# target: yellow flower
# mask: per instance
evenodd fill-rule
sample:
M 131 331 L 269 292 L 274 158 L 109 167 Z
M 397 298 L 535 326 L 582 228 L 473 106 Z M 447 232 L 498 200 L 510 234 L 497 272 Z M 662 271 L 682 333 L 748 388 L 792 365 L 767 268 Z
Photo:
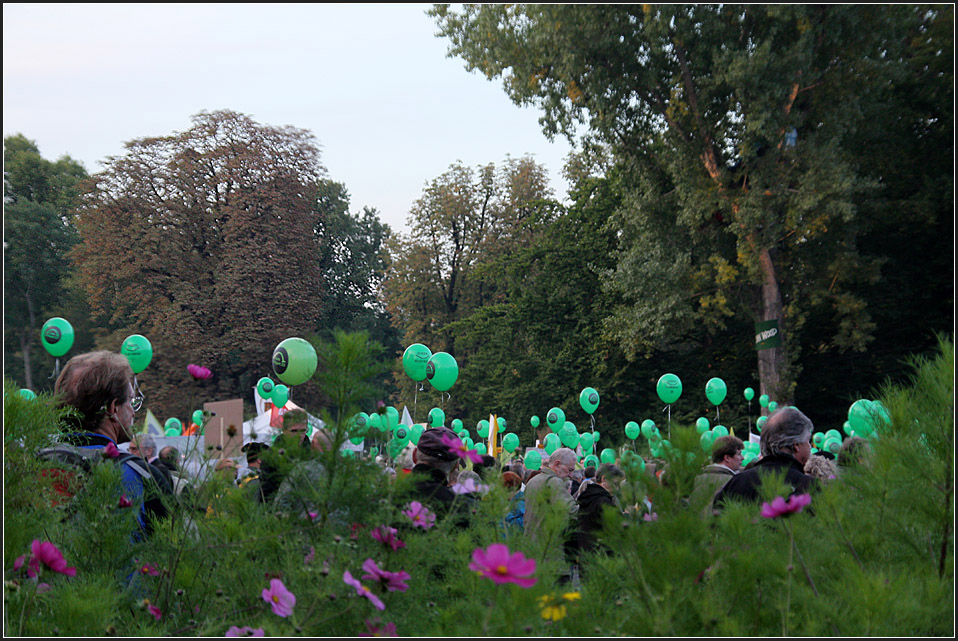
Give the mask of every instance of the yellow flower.
M 543 619 L 554 621 L 558 621 L 566 617 L 567 611 L 566 605 L 562 601 L 573 601 L 581 598 L 580 592 L 569 592 L 561 595 L 561 600 L 558 599 L 552 594 L 542 596 L 538 599 L 541 610 L 541 615 Z

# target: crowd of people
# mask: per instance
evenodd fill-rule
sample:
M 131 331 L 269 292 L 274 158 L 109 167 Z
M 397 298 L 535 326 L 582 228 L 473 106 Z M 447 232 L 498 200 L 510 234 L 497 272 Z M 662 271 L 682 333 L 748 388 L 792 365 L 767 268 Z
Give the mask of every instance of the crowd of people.
M 493 485 L 503 485 L 511 498 L 500 524 L 503 533 L 520 532 L 533 541 L 558 542 L 548 547 L 561 569 L 560 582 L 574 581 L 584 555 L 604 549 L 602 534 L 607 510 L 644 515 L 647 521 L 655 517 L 649 497 L 634 505 L 620 505 L 620 487 L 627 476 L 622 467 L 613 463 L 582 467 L 575 452 L 564 446 L 545 456 L 539 470 L 527 470 L 519 458 L 504 462 L 486 454 L 468 465 L 453 444 L 461 440 L 449 427 L 426 428 L 415 445 L 411 443 L 395 458 L 374 457 L 390 479 L 409 474 L 414 498 L 439 515 L 450 515 L 457 526 L 468 527 L 478 503 Z M 134 418 L 141 401 L 134 392 L 134 376 L 126 357 L 104 350 L 71 358 L 54 385 L 59 404 L 74 410 L 70 416 L 72 430 L 62 440 L 74 447 L 100 451 L 121 463 L 123 494 L 139 505 L 139 537 L 149 536 L 153 522 L 166 515 L 166 497 L 189 492 L 195 480 L 179 468 L 183 455 L 170 445 L 158 450 L 151 435 L 133 433 Z M 774 475 L 782 479 L 793 495 L 805 494 L 839 476 L 841 468 L 861 460 L 867 443 L 854 437 L 846 441 L 837 457 L 828 452 L 812 452 L 811 444 L 814 427 L 810 419 L 792 406 L 771 413 L 761 433 L 760 456 L 742 470 L 744 443 L 733 435 L 715 439 L 710 463 L 696 479 L 687 503 L 708 519 L 723 510 L 730 501 L 760 502 L 762 482 Z M 249 494 L 251 500 L 310 515 L 316 509 L 300 489 L 319 486 L 326 472 L 318 454 L 334 447 L 333 435 L 323 427 L 311 430 L 306 412 L 296 408 L 283 414 L 281 432 L 272 443 L 248 442 L 242 448 L 241 467 L 234 458 L 222 457 L 214 463 L 214 477 Z M 123 448 L 129 455 L 117 458 Z

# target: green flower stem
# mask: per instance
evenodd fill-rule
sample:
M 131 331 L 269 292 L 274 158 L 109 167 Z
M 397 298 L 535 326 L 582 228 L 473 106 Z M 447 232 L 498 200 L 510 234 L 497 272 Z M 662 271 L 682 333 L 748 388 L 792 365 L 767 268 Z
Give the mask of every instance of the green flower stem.
M 790 611 L 790 600 L 793 565 L 793 560 L 794 542 L 792 530 L 788 525 L 786 520 L 783 519 L 783 524 L 789 535 L 789 554 L 788 563 L 786 569 L 787 576 L 786 591 L 786 602 L 783 614 L 783 628 L 782 637 L 788 636 L 788 618 Z

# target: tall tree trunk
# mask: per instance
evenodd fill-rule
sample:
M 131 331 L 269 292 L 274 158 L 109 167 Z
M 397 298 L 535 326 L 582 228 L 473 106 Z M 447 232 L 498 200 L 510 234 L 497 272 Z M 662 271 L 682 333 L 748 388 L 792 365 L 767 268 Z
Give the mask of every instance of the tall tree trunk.
M 766 394 L 781 405 L 791 401 L 782 396 L 784 389 L 782 382 L 782 371 L 784 367 L 784 351 L 785 353 L 783 307 L 780 287 L 776 277 L 774 265 L 768 249 L 764 248 L 759 251 L 759 262 L 762 275 L 761 293 L 762 297 L 762 305 L 761 316 L 758 320 L 777 320 L 779 335 L 781 342 L 779 347 L 761 350 L 757 352 L 761 394 Z
M 25 388 L 33 390 L 32 378 L 31 355 L 31 346 L 30 333 L 25 331 L 20 331 L 20 342 L 23 359 L 24 369 L 24 376 Z

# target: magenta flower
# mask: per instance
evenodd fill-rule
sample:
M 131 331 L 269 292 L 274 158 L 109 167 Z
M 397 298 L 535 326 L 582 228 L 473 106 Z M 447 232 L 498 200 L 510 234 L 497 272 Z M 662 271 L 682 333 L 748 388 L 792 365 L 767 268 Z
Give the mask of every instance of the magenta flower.
M 453 453 L 457 455 L 462 459 L 470 460 L 475 463 L 482 464 L 482 456 L 476 451 L 468 448 L 462 440 L 457 436 L 442 435 L 440 438 L 442 443 Z
M 364 637 L 373 637 L 398 636 L 396 629 L 395 623 L 392 622 L 382 625 L 382 621 L 377 617 L 371 621 L 367 619 L 365 622 L 368 631 L 364 633 L 361 633 L 357 636 Z
M 76 576 L 76 567 L 68 567 L 62 554 L 58 548 L 50 542 L 42 542 L 33 539 L 29 560 L 26 555 L 18 556 L 14 563 L 14 570 L 19 570 L 27 562 L 27 575 L 31 578 L 38 576 L 41 563 L 53 571 L 69 576 Z
M 307 513 L 310 521 L 313 521 L 317 519 L 319 515 L 317 512 L 313 512 L 311 511 Z
M 385 606 L 381 600 L 368 588 L 359 581 L 354 578 L 349 571 L 345 571 L 343 575 L 343 579 L 346 584 L 356 589 L 357 594 L 366 598 L 379 610 L 384 610 Z
M 110 458 L 115 458 L 119 457 L 122 453 L 118 449 L 114 443 L 110 442 L 103 448 L 103 455 L 104 455 Z
M 132 502 L 127 498 L 124 493 L 120 498 L 118 503 L 118 507 L 123 508 L 128 508 L 132 506 Z
M 450 487 L 451 491 L 456 494 L 486 493 L 490 489 L 488 485 L 482 484 L 476 484 L 473 478 L 468 478 L 462 483 L 456 483 Z
M 262 594 L 263 600 L 270 604 L 274 614 L 281 617 L 286 617 L 290 615 L 296 602 L 296 596 L 285 588 L 281 580 L 277 579 L 271 579 L 269 589 L 263 589 Z
M 528 559 L 520 552 L 511 555 L 507 545 L 500 543 L 493 543 L 485 550 L 477 547 L 473 553 L 473 562 L 469 564 L 469 569 L 473 570 L 498 584 L 511 582 L 523 587 L 530 587 L 536 583 L 537 579 L 531 576 L 535 572 L 536 564 L 535 559 Z
M 397 538 L 398 531 L 394 528 L 385 526 L 380 526 L 375 528 L 371 532 L 372 538 L 380 542 L 395 551 L 406 545 L 404 542 Z
M 187 367 L 189 374 L 196 380 L 206 380 L 212 377 L 212 372 L 208 368 L 194 364 L 189 364 Z
M 656 521 L 658 520 L 658 516 L 656 512 L 653 512 L 649 513 L 645 513 L 643 516 L 643 520 L 646 521 L 651 522 Z
M 148 608 L 149 613 L 158 621 L 162 618 L 162 611 L 157 607 L 149 603 Z
M 241 628 L 235 626 L 231 626 L 224 636 L 228 637 L 264 637 L 264 631 L 262 628 L 254 629 L 248 626 Z
M 402 513 L 413 521 L 413 527 L 420 527 L 427 530 L 435 525 L 436 515 L 432 513 L 418 501 L 412 501 Z
M 379 582 L 380 585 L 390 591 L 397 591 L 404 592 L 408 589 L 408 585 L 404 582 L 409 579 L 410 575 L 404 571 L 396 572 L 389 572 L 379 568 L 373 559 L 369 558 L 363 564 L 362 568 L 366 573 L 361 578 Z
M 800 512 L 811 502 L 811 498 L 810 494 L 792 495 L 787 501 L 781 497 L 776 497 L 771 503 L 765 502 L 761 508 L 761 517 L 769 519 Z
M 149 563 L 141 564 L 138 570 L 141 574 L 153 576 L 157 576 L 160 574 L 159 570 L 156 565 Z

